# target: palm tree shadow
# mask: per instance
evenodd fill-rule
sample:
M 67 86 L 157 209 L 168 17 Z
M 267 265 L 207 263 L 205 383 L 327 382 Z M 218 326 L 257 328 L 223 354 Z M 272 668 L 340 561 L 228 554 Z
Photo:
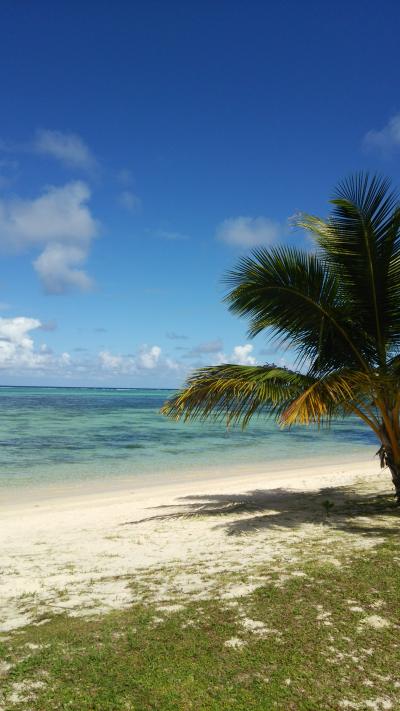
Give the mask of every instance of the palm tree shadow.
M 400 528 L 399 509 L 390 494 L 375 495 L 356 491 L 347 487 L 329 487 L 310 492 L 302 492 L 285 489 L 264 490 L 260 489 L 239 494 L 227 494 L 193 495 L 179 498 L 179 504 L 155 507 L 159 509 L 166 509 L 165 513 L 161 513 L 135 521 L 128 522 L 122 525 L 137 525 L 144 522 L 205 517 L 220 519 L 229 516 L 230 521 L 220 521 L 214 528 L 225 528 L 227 535 L 234 536 L 254 533 L 261 530 L 295 529 L 304 524 L 323 523 L 331 528 L 370 537 L 377 537 L 382 535 L 399 534 Z M 240 517 L 232 519 L 236 514 Z

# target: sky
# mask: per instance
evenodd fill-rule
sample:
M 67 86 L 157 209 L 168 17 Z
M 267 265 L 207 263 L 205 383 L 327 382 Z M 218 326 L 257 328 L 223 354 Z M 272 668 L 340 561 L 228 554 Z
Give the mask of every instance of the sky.
M 309 237 L 290 227 L 290 219 L 298 210 L 327 216 L 334 186 L 349 173 L 363 169 L 387 175 L 400 187 L 400 79 L 398 51 L 399 2 L 342 2 L 234 0 L 67 1 L 3 2 L 0 7 L 0 75 L 3 99 L 0 128 L 0 384 L 123 387 L 178 387 L 195 367 L 222 362 L 292 364 L 293 355 L 270 344 L 267 333 L 249 341 L 245 322 L 230 314 L 223 302 L 223 277 L 251 247 L 290 244 L 309 250 Z

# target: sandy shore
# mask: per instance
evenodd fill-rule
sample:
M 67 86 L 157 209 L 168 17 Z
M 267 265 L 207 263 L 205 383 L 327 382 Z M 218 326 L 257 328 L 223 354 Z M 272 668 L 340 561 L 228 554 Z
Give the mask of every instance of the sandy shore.
M 224 573 L 225 587 L 217 593 L 228 599 L 255 588 L 260 577 L 259 567 L 269 562 L 271 568 L 283 570 L 288 561 L 296 561 L 305 552 L 305 543 L 318 542 L 324 536 L 325 554 L 335 558 L 328 545 L 336 540 L 353 547 L 375 545 L 378 539 L 347 531 L 343 515 L 327 530 L 322 501 L 328 498 L 342 503 L 351 495 L 366 496 L 391 489 L 389 475 L 380 472 L 378 462 L 370 458 L 365 462 L 325 463 L 253 472 L 236 471 L 230 476 L 216 474 L 168 483 L 160 481 L 147 486 L 143 481 L 114 486 L 111 479 L 92 491 L 45 490 L 15 493 L 1 503 L 0 537 L 1 541 L 0 630 L 5 632 L 49 613 L 67 610 L 72 614 L 89 614 L 125 605 L 142 598 L 157 600 L 161 610 L 173 605 L 175 597 L 203 597 L 215 593 L 219 575 Z

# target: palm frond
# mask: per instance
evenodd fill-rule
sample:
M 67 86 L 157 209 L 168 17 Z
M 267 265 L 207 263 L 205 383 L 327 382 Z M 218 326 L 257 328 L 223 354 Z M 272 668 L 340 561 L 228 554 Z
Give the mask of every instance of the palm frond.
M 329 425 L 333 417 L 346 415 L 356 412 L 374 421 L 376 416 L 371 410 L 371 402 L 377 394 L 378 389 L 383 387 L 382 381 L 377 383 L 374 374 L 368 374 L 362 371 L 342 369 L 315 380 L 294 399 L 282 413 L 282 422 L 286 425 L 315 423 L 319 425 L 324 424 Z
M 188 380 L 183 389 L 166 402 L 160 411 L 169 418 L 188 420 L 212 418 L 218 420 L 225 420 L 228 424 L 241 422 L 244 427 L 255 413 L 271 413 L 278 417 L 284 408 L 310 384 L 312 379 L 295 371 L 273 365 L 257 366 L 244 366 L 232 364 L 224 364 L 200 369 L 194 372 Z
M 398 343 L 400 327 L 400 216 L 399 197 L 390 188 L 390 181 L 360 173 L 340 183 L 332 203 L 334 207 L 332 215 L 325 221 L 310 215 L 301 215 L 296 221 L 297 225 L 313 233 L 321 250 L 321 258 L 340 282 L 339 290 L 342 300 L 352 304 L 358 315 L 358 322 L 374 350 L 374 362 L 381 365 L 385 362 L 387 349 Z M 370 348 L 369 357 L 373 356 Z
M 361 362 L 365 366 L 363 349 L 365 345 L 365 339 L 357 327 L 356 314 L 341 297 L 338 278 L 317 255 L 286 247 L 271 249 L 255 249 L 249 257 L 242 258 L 236 268 L 228 274 L 225 280 L 230 289 L 225 299 L 234 313 L 248 318 L 250 322 L 249 335 L 253 337 L 267 328 L 271 328 L 275 336 L 295 349 L 299 357 L 299 365 L 307 361 L 313 361 L 315 372 L 325 372 L 345 363 L 359 367 Z

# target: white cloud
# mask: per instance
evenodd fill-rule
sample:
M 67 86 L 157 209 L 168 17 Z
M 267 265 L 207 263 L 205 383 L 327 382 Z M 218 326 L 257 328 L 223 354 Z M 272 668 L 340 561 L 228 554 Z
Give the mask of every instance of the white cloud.
M 43 343 L 39 349 L 35 349 L 31 332 L 41 328 L 42 324 L 38 319 L 26 317 L 17 317 L 13 318 L 0 318 L 0 369 L 13 372 L 17 371 L 22 372 L 34 370 L 44 370 L 49 371 L 59 367 L 69 365 L 71 361 L 70 357 L 68 353 L 64 353 L 59 357 L 53 355 L 51 350 Z
M 65 380 L 78 379 L 84 383 L 97 382 L 126 383 L 126 377 L 137 384 L 158 382 L 162 385 L 181 382 L 188 369 L 181 364 L 163 355 L 160 347 L 156 345 L 149 346 L 144 345 L 139 348 L 136 354 L 130 355 L 114 354 L 106 350 L 100 352 L 98 356 L 80 355 L 73 357 L 66 351 L 57 354 L 45 343 L 35 344 L 33 335 L 44 331 L 46 324 L 35 318 L 21 316 L 13 318 L 0 318 L 0 371 L 7 376 L 32 377 L 59 382 Z M 85 352 L 86 349 L 78 348 L 74 351 Z
M 123 190 L 118 197 L 118 201 L 121 206 L 129 211 L 133 212 L 137 212 L 141 210 L 142 203 L 141 199 L 130 190 Z
M 158 346 L 153 346 L 149 348 L 147 346 L 143 346 L 140 350 L 137 359 L 136 363 L 138 368 L 151 369 L 156 368 L 159 362 L 161 354 L 161 348 Z
M 223 221 L 218 227 L 216 233 L 217 239 L 233 246 L 250 248 L 261 245 L 269 245 L 278 240 L 287 231 L 287 227 L 266 217 L 257 217 L 239 216 L 235 218 L 229 218 Z
M 0 339 L 4 340 L 19 346 L 30 349 L 33 347 L 33 340 L 28 336 L 29 332 L 40 327 L 42 323 L 38 320 L 33 318 L 23 317 L 16 317 L 14 318 L 0 318 Z
M 86 204 L 90 197 L 90 191 L 87 185 L 79 180 L 60 187 L 49 186 L 38 198 L 32 199 L 13 198 L 8 200 L 0 200 L 0 242 L 18 251 L 27 248 L 49 242 L 76 241 L 80 243 L 89 241 L 96 232 L 96 225 Z
M 126 368 L 128 365 L 128 372 L 131 366 L 133 367 L 133 362 L 131 358 L 129 358 L 117 355 L 113 355 L 108 351 L 103 351 L 99 353 L 99 359 L 101 367 L 106 370 L 117 371 L 122 372 L 120 371 L 126 372 Z
M 72 360 L 70 354 L 67 352 L 63 352 L 60 357 L 60 363 L 63 365 L 69 366 L 71 364 Z
M 58 160 L 69 168 L 77 168 L 85 171 L 92 172 L 97 168 L 97 162 L 94 156 L 84 141 L 77 134 L 55 130 L 38 130 L 33 144 L 33 148 L 36 153 L 50 156 Z
M 90 277 L 81 269 L 75 268 L 81 266 L 87 258 L 91 242 L 98 232 L 98 225 L 93 217 L 87 204 L 91 194 L 87 184 L 78 180 L 59 187 L 50 186 L 38 197 L 34 199 L 14 198 L 0 201 L 0 245 L 9 250 L 17 252 L 25 252 L 36 247 L 44 247 L 44 251 L 34 262 L 34 267 L 39 275 L 46 290 L 50 293 L 62 293 L 72 288 L 87 290 L 93 285 Z
M 170 371 L 177 371 L 175 372 L 185 371 L 186 373 L 186 368 L 183 367 L 182 364 L 168 357 L 166 359 L 165 357 L 165 362 L 166 368 Z
M 241 365 L 256 365 L 256 359 L 250 355 L 253 350 L 253 346 L 250 344 L 246 344 L 244 345 L 238 345 L 234 347 L 232 355 L 232 362 Z
M 256 365 L 257 361 L 255 357 L 250 354 L 253 352 L 253 346 L 249 344 L 235 346 L 231 354 L 227 355 L 221 351 L 217 353 L 214 359 L 215 364 L 231 363 L 241 365 Z
M 178 371 L 181 367 L 179 363 L 167 357 L 163 356 L 161 347 L 154 345 L 154 346 L 142 345 L 136 355 L 127 355 L 113 354 L 108 351 L 102 351 L 99 355 L 99 360 L 102 370 L 111 371 L 115 374 L 139 374 L 145 371 L 151 371 L 158 375 L 162 374 L 169 371 Z
M 45 353 L 49 354 L 53 352 L 51 348 L 46 344 L 41 344 L 39 348 L 39 352 L 41 353 Z
M 75 246 L 54 243 L 48 245 L 42 253 L 33 263 L 33 265 L 41 280 L 46 292 L 50 294 L 61 294 L 67 291 L 75 289 L 82 291 L 88 291 L 92 289 L 94 283 L 92 279 L 87 275 L 85 271 L 76 267 L 82 265 L 87 256 L 87 249 Z
M 366 148 L 379 150 L 383 153 L 388 154 L 395 149 L 400 147 L 400 112 L 390 118 L 387 124 L 380 130 L 371 130 L 365 135 L 363 143 Z

